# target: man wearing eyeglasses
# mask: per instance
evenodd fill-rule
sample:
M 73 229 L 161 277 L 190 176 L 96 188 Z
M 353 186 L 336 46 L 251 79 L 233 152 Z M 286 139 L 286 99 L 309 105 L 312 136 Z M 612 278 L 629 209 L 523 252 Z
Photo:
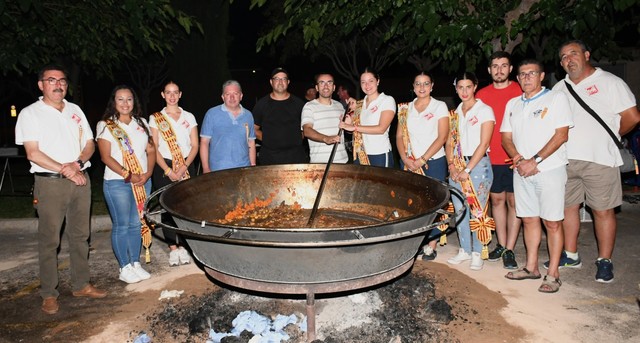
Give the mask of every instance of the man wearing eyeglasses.
M 309 159 L 303 144 L 303 135 L 301 131 L 301 114 L 304 103 L 301 99 L 288 92 L 289 78 L 288 72 L 282 68 L 277 68 L 272 71 L 270 83 L 273 91 L 259 100 L 253 109 L 255 133 L 257 139 L 261 141 L 261 145 L 258 157 L 258 163 L 262 165 L 284 164 L 307 163 Z
M 311 163 L 327 163 L 333 149 L 334 144 L 338 144 L 336 152 L 333 161 L 337 163 L 347 163 L 348 157 L 344 144 L 344 140 L 342 135 L 338 135 L 339 129 L 339 124 L 344 114 L 344 109 L 340 102 L 332 99 L 333 92 L 335 91 L 335 85 L 333 75 L 324 73 L 326 74 L 318 74 L 315 78 L 316 83 L 315 87 L 319 95 L 317 99 L 307 102 L 302 111 L 301 122 L 304 135 L 308 140 L 310 151 L 310 159 Z
M 636 105 L 635 97 L 626 83 L 617 76 L 591 65 L 589 48 L 581 41 L 573 39 L 563 44 L 559 50 L 560 64 L 567 73 L 564 81 L 556 83 L 553 89 L 564 92 L 567 96 L 575 119 L 575 126 L 572 130 L 567 144 L 569 160 L 565 205 L 565 244 L 560 267 L 579 268 L 582 263 L 577 251 L 580 226 L 579 209 L 583 201 L 592 211 L 598 247 L 597 270 L 595 278 L 597 282 L 607 283 L 612 282 L 614 277 L 611 259 L 615 243 L 617 226 L 616 217 L 614 209 L 622 204 L 622 186 L 619 166 L 623 164 L 615 142 L 600 123 L 582 107 L 570 92 L 568 86 L 572 87 L 578 97 L 592 109 L 604 122 L 617 138 L 633 130 L 640 121 L 640 113 Z
M 41 310 L 48 314 L 58 313 L 58 272 L 57 251 L 60 245 L 61 230 L 64 221 L 69 247 L 72 294 L 77 297 L 104 298 L 107 293 L 94 287 L 90 282 L 90 276 L 88 260 L 89 251 L 91 187 L 88 175 L 84 170 L 90 166 L 89 160 L 95 149 L 92 131 L 84 114 L 78 106 L 65 100 L 68 84 L 65 71 L 59 66 L 45 66 L 38 76 L 38 86 L 43 95 L 34 103 L 20 111 L 15 129 L 16 144 L 24 145 L 27 157 L 31 165 L 30 172 L 35 174 L 33 194 L 35 207 L 38 214 L 38 238 L 40 289 L 40 294 L 43 299 Z
M 525 59 L 518 66 L 517 78 L 524 95 L 510 99 L 505 108 L 505 117 L 501 125 L 502 145 L 513 161 L 514 175 L 514 191 L 517 216 L 521 218 L 524 225 L 524 233 L 527 258 L 525 267 L 516 271 L 507 273 L 506 278 L 514 280 L 533 279 L 541 278 L 538 263 L 538 251 L 542 233 L 541 218 L 546 230 L 550 262 L 548 272 L 538 290 L 544 293 L 553 293 L 558 291 L 561 285 L 558 268 L 563 245 L 564 191 L 567 178 L 566 167 L 568 163 L 566 145 L 569 129 L 573 124 L 568 99 L 562 92 L 552 91 L 541 86 L 545 75 L 542 64 L 537 60 Z
M 490 192 L 491 212 L 496 224 L 496 234 L 498 242 L 494 250 L 489 253 L 488 260 L 494 262 L 502 259 L 504 269 L 517 269 L 517 263 L 514 250 L 521 226 L 521 220 L 515 214 L 515 199 L 513 191 L 513 172 L 508 161 L 508 156 L 502 147 L 502 141 L 500 131 L 500 127 L 503 120 L 506 103 L 511 99 L 523 93 L 518 83 L 510 80 L 509 76 L 513 68 L 510 53 L 503 51 L 496 51 L 489 58 L 488 71 L 492 78 L 492 84 L 483 88 L 476 93 L 476 98 L 481 100 L 492 108 L 496 119 L 496 123 L 490 143 L 490 158 L 494 177 Z

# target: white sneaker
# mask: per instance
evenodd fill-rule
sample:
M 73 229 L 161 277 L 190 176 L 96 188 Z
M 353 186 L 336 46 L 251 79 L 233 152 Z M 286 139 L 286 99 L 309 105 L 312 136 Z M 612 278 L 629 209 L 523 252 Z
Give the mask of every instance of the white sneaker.
M 471 255 L 471 260 L 470 269 L 475 270 L 481 270 L 483 267 L 483 263 L 484 263 L 479 252 L 472 252 Z
M 169 265 L 172 266 L 178 266 L 180 263 L 180 253 L 178 249 L 174 250 L 171 250 L 169 254 Z
M 178 248 L 178 253 L 180 264 L 188 264 L 192 261 L 191 260 L 189 253 L 185 248 L 181 246 L 181 247 Z
M 134 268 L 131 264 L 127 264 L 126 266 L 120 269 L 120 273 L 119 278 L 120 280 L 130 284 L 135 283 L 142 281 L 142 280 L 136 273 Z
M 147 271 L 143 269 L 140 263 L 141 262 L 134 262 L 133 266 L 136 274 L 141 280 L 146 280 L 150 278 L 152 276 Z
M 471 259 L 471 255 L 465 252 L 464 249 L 460 248 L 459 247 L 459 251 L 457 255 L 447 260 L 447 263 L 456 265 Z

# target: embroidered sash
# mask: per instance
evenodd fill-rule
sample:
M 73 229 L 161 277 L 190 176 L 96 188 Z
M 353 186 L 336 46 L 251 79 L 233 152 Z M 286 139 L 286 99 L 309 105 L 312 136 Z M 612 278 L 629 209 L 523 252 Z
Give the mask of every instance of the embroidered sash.
M 478 199 L 476 191 L 470 178 L 460 183 L 462 190 L 466 197 L 468 202 L 472 217 L 470 220 L 470 225 L 471 231 L 476 233 L 477 239 L 483 244 L 482 253 L 482 259 L 488 259 L 488 244 L 492 238 L 491 230 L 495 230 L 495 220 L 487 215 L 488 202 L 483 206 Z M 450 137 L 452 141 L 452 153 L 454 166 L 459 170 L 463 170 L 467 167 L 461 147 L 458 128 L 459 116 L 455 110 L 450 110 Z
M 125 131 L 121 128 L 112 120 L 107 120 L 106 125 L 113 136 L 119 144 L 123 157 L 123 165 L 133 174 L 142 174 L 142 169 L 139 161 L 135 155 L 129 138 Z M 131 184 L 132 189 L 138 212 L 141 224 L 141 230 L 142 244 L 145 249 L 145 262 L 150 264 L 150 250 L 149 250 L 152 240 L 150 228 L 146 222 L 143 212 L 144 207 L 144 203 L 146 200 L 146 191 L 143 185 L 137 185 Z
M 354 131 L 353 134 L 353 160 L 358 159 L 361 165 L 370 165 L 370 162 L 365 150 L 362 133 Z M 356 107 L 354 111 L 353 118 L 353 123 L 355 126 L 359 126 L 361 122 L 360 117 L 362 110 L 364 100 L 360 100 L 356 102 Z
M 182 152 L 177 142 L 176 135 L 168 119 L 161 112 L 157 112 L 153 114 L 153 115 L 159 130 L 161 134 L 163 139 L 167 142 L 170 152 L 172 156 L 172 169 L 175 173 L 181 166 L 185 165 L 185 160 L 182 154 Z M 187 170 L 184 175 L 183 179 L 189 179 L 190 177 L 188 170 Z
M 415 160 L 416 159 L 412 151 L 410 139 L 408 129 L 407 120 L 409 108 L 409 103 L 399 103 L 398 106 L 398 125 L 400 126 L 402 134 L 402 138 L 405 151 L 400 152 L 410 159 Z M 425 175 L 423 168 L 419 168 L 416 170 L 411 170 L 411 172 L 422 175 Z M 405 164 L 403 170 L 408 171 L 408 168 Z

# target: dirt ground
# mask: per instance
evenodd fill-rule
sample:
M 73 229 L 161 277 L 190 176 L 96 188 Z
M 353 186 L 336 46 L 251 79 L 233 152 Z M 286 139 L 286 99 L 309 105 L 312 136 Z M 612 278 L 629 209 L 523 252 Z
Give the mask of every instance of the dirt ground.
M 92 269 L 100 275 L 93 275 L 96 285 L 109 291 L 109 296 L 104 299 L 85 299 L 72 297 L 68 279 L 68 267 L 63 250 L 61 254 L 60 312 L 54 315 L 46 315 L 40 311 L 37 277 L 37 255 L 26 252 L 16 261 L 26 267 L 4 269 L 12 266 L 4 265 L 0 305 L 0 342 L 133 342 L 140 332 L 147 332 L 154 342 L 166 342 L 183 341 L 184 335 L 177 339 L 173 334 L 188 332 L 190 328 L 180 327 L 181 323 L 159 325 L 158 320 L 173 309 L 179 309 L 221 292 L 236 292 L 222 287 L 213 281 L 195 264 L 171 268 L 165 267 L 166 253 L 161 244 L 156 244 L 152 252 L 153 263 L 146 267 L 153 275 L 151 279 L 137 284 L 127 285 L 117 279 L 117 268 L 113 268 L 113 257 L 108 249 L 107 233 L 96 233 L 92 245 L 93 249 L 91 259 Z M 443 300 L 451 306 L 451 320 L 433 320 L 438 333 L 430 342 L 468 342 L 479 337 L 501 337 L 504 342 L 519 342 L 526 336 L 523 330 L 506 322 L 501 316 L 496 316 L 508 303 L 500 294 L 488 289 L 464 274 L 439 263 L 417 261 L 410 273 L 395 281 L 390 285 L 401 285 L 404 279 L 416 279 L 420 286 L 411 285 L 421 292 L 422 285 L 435 284 L 434 298 Z M 269 304 L 283 311 L 289 310 L 304 315 L 304 299 L 291 300 L 277 299 Z M 184 290 L 183 294 L 178 298 L 159 300 L 161 290 Z M 322 316 L 323 302 L 328 300 L 317 298 L 316 311 L 318 317 Z M 329 332 L 325 336 L 340 335 L 318 323 L 317 331 Z M 382 342 L 379 337 L 364 337 L 360 342 Z M 193 337 L 195 342 L 204 342 L 206 335 L 201 334 Z M 400 331 L 395 342 L 409 342 Z M 420 324 L 408 322 L 402 325 L 412 327 Z M 289 342 L 304 342 L 304 336 Z M 407 312 L 407 318 L 415 318 L 414 314 Z M 391 286 L 383 285 L 378 291 Z
M 359 324 L 345 331 L 367 330 L 356 340 L 329 340 L 332 336 L 341 337 L 320 317 L 333 314 L 329 311 L 331 298 L 317 298 L 318 338 L 327 342 L 379 342 L 383 343 L 444 342 L 640 342 L 640 328 L 637 324 L 640 313 L 640 275 L 637 227 L 640 217 L 640 205 L 628 205 L 619 216 L 618 241 L 616 245 L 616 280 L 610 284 L 601 284 L 593 281 L 596 248 L 591 225 L 587 222 L 581 230 L 581 249 L 585 263 L 581 269 L 561 271 L 562 287 L 557 294 L 543 294 L 536 291 L 540 280 L 511 281 L 504 278 L 505 271 L 499 262 L 486 262 L 482 271 L 470 271 L 468 264 L 452 266 L 446 264 L 446 260 L 457 253 L 457 239 L 451 234 L 449 244 L 438 248 L 438 258 L 432 262 L 416 261 L 410 273 L 375 290 L 380 295 L 383 305 L 389 307 L 389 295 L 398 294 L 395 316 L 385 315 L 389 323 L 375 328 Z M 118 269 L 111 247 L 109 229 L 93 231 L 90 261 L 93 282 L 99 287 L 110 291 L 106 299 L 85 299 L 72 297 L 69 282 L 69 265 L 66 241 L 64 237 L 59 257 L 60 287 L 60 312 L 54 315 L 41 313 L 38 278 L 36 233 L 32 226 L 5 222 L 0 225 L 0 324 L 0 342 L 132 342 L 143 331 L 148 333 L 154 342 L 204 342 L 207 333 L 191 334 L 195 328 L 173 319 L 184 310 L 196 311 L 206 307 L 225 309 L 228 314 L 240 312 L 227 300 L 244 293 L 231 290 L 214 283 L 197 264 L 168 268 L 166 245 L 155 238 L 151 249 L 152 263 L 145 267 L 152 273 L 152 279 L 128 286 L 117 279 Z M 268 298 L 265 303 L 285 315 L 293 313 L 304 314 L 304 299 L 290 300 Z M 429 299 L 444 300 L 450 307 L 451 320 L 424 315 Z M 182 297 L 165 300 L 158 299 L 162 290 L 184 290 Z M 418 328 L 425 328 L 431 325 L 431 339 L 411 340 Z M 248 311 L 253 303 L 266 307 L 250 295 L 244 300 Z M 519 241 L 517 255 L 519 263 L 524 263 L 523 248 Z M 544 241 L 540 251 L 541 264 L 547 254 Z M 343 321 L 349 320 L 353 312 L 342 313 L 338 307 L 337 314 L 343 314 Z M 366 333 L 376 331 L 386 335 L 372 336 Z M 347 304 L 345 296 L 334 300 Z M 211 299 L 224 301 L 211 306 Z M 198 326 L 210 326 L 203 319 Z M 305 341 L 299 337 L 291 342 Z M 226 323 L 234 317 L 224 318 Z

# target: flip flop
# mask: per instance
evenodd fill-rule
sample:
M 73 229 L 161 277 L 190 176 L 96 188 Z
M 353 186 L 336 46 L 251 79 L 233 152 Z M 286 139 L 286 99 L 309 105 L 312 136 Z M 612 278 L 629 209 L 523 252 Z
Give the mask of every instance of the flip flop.
M 535 279 L 540 279 L 542 275 L 538 274 L 535 274 L 531 272 L 527 269 L 523 268 L 514 272 L 510 272 L 505 275 L 505 278 L 512 280 L 516 280 Z
M 539 292 L 546 293 L 554 293 L 558 291 L 562 283 L 561 282 L 559 278 L 548 277 L 552 280 L 548 280 L 547 277 L 550 275 L 546 275 L 543 280 L 543 281 L 541 285 L 538 289 Z

